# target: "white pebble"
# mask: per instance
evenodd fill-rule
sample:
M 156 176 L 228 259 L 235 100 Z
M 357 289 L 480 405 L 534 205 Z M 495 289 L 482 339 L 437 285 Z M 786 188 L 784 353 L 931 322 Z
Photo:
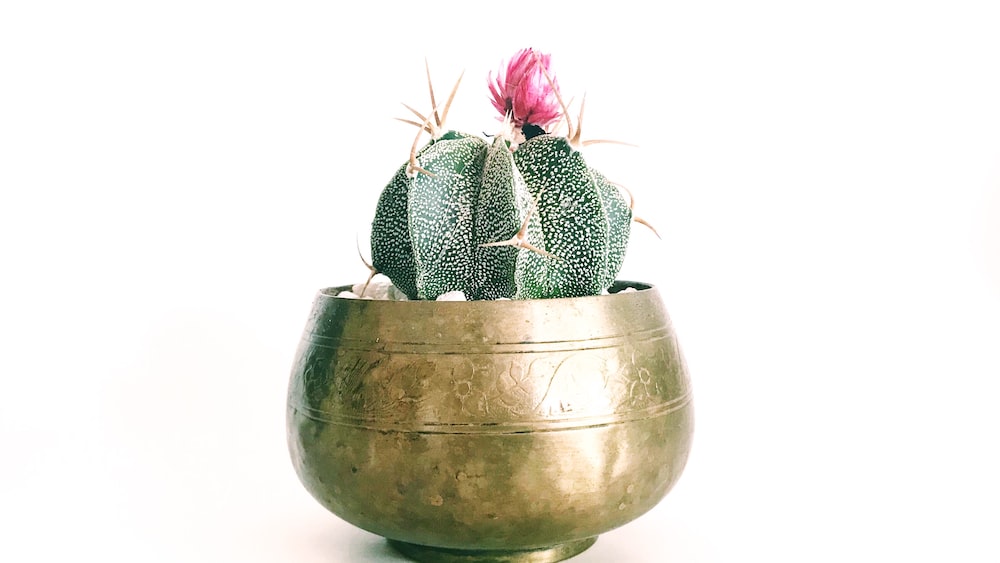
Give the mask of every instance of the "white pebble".
M 467 300 L 466 296 L 463 291 L 458 290 L 446 292 L 438 296 L 436 300 L 439 301 L 465 301 Z
M 388 296 L 390 291 L 393 287 L 388 278 L 383 275 L 376 275 L 370 281 L 357 283 L 352 286 L 353 293 L 366 298 L 383 300 L 392 298 Z

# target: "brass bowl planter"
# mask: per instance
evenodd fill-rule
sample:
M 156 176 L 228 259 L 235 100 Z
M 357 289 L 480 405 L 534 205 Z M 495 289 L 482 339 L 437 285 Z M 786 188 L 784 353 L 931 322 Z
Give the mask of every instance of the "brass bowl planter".
M 690 382 L 672 327 L 656 288 L 644 284 L 618 281 L 611 295 L 535 300 L 451 302 L 357 300 L 334 297 L 342 288 L 323 289 L 317 296 L 291 373 L 287 411 L 288 446 L 295 469 L 306 489 L 329 510 L 351 524 L 387 538 L 397 550 L 422 562 L 555 562 L 571 557 L 592 545 L 598 535 L 633 520 L 655 506 L 677 481 L 687 460 L 693 428 Z M 613 293 L 628 286 L 639 291 Z

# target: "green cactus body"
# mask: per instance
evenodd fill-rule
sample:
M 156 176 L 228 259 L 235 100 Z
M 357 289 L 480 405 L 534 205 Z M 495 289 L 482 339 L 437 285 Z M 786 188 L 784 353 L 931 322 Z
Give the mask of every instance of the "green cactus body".
M 462 290 L 469 299 L 513 298 L 518 299 L 565 297 L 599 294 L 613 283 L 623 261 L 632 219 L 631 210 L 617 188 L 584 161 L 582 154 L 564 137 L 544 134 L 523 142 L 512 152 L 507 141 L 500 136 L 490 145 L 474 136 L 449 131 L 417 152 L 417 163 L 433 175 L 407 176 L 405 164 L 396 174 L 380 196 L 372 231 L 372 264 L 411 299 L 433 299 L 447 291 Z M 510 239 L 520 228 L 528 218 L 525 242 L 535 249 L 513 246 L 483 246 Z
M 481 138 L 452 131 L 431 142 L 416 154 L 422 167 L 433 175 L 407 175 L 407 165 L 403 165 L 383 191 L 378 203 L 372 229 L 372 250 L 373 266 L 392 280 L 394 285 L 411 299 L 434 299 L 440 294 L 455 290 L 465 291 L 473 263 L 472 234 L 474 206 L 482 174 L 486 143 Z
M 598 171 L 591 168 L 590 173 L 598 189 L 609 226 L 607 258 L 603 275 L 602 285 L 606 289 L 613 284 L 623 264 L 631 231 L 633 216 L 630 204 L 623 198 L 620 190 Z
M 474 232 L 474 275 L 470 282 L 470 299 L 483 299 L 511 298 L 517 296 L 516 272 L 523 250 L 513 246 L 483 246 L 490 243 L 507 240 L 520 229 L 532 205 L 532 199 L 524 180 L 516 166 L 508 142 L 498 136 L 490 148 L 486 161 L 476 209 Z M 537 217 L 533 221 L 537 226 Z

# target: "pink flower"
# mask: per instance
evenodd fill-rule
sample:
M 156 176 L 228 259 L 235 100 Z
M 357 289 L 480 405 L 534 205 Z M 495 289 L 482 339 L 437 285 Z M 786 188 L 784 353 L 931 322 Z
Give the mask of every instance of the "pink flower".
M 505 118 L 509 113 L 515 126 L 535 125 L 543 129 L 558 120 L 561 115 L 561 105 L 556 94 L 558 86 L 550 69 L 550 55 L 537 53 L 531 48 L 521 50 L 508 62 L 505 74 L 502 68 L 495 81 L 490 72 L 489 83 L 493 105 Z

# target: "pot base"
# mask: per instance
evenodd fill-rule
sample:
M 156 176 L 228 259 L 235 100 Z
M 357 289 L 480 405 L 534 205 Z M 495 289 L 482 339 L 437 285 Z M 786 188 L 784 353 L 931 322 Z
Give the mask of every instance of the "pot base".
M 553 563 L 565 560 L 586 550 L 596 542 L 597 536 L 533 550 L 474 550 L 454 549 L 420 545 L 389 539 L 389 544 L 403 555 L 422 563 Z

